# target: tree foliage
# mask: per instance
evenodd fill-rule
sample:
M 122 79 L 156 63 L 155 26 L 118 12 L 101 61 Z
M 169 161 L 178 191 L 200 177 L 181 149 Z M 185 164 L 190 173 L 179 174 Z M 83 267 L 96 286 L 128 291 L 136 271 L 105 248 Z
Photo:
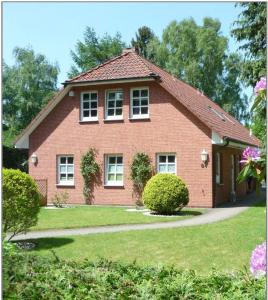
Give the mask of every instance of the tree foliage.
M 162 37 L 162 41 L 155 37 L 148 45 L 148 55 L 152 61 L 172 74 L 188 83 L 201 91 L 221 106 L 239 120 L 245 120 L 248 118 L 247 107 L 247 99 L 245 95 L 241 95 L 242 86 L 239 74 L 240 74 L 241 58 L 236 54 L 227 52 L 228 42 L 227 38 L 222 35 L 220 30 L 221 26 L 220 21 L 210 18 L 204 18 L 202 26 L 197 25 L 193 19 L 187 19 L 180 22 L 174 21 L 170 23 L 164 31 Z
M 107 34 L 102 37 L 98 37 L 94 29 L 90 27 L 86 27 L 83 41 L 78 41 L 75 46 L 75 51 L 71 50 L 71 56 L 73 60 L 74 64 L 71 66 L 71 70 L 68 74 L 69 78 L 73 77 L 92 68 L 93 68 L 111 58 L 117 56 L 121 54 L 122 50 L 125 46 L 125 43 L 121 39 L 120 33 L 118 33 L 113 37 Z
M 147 47 L 150 41 L 154 39 L 155 38 L 155 34 L 154 33 L 150 28 L 146 26 L 143 26 L 139 28 L 137 33 L 135 39 L 133 38 L 131 41 L 132 46 L 135 47 L 136 51 L 141 55 L 146 58 L 150 58 L 147 51 Z
M 237 21 L 234 23 L 234 27 L 231 33 L 235 37 L 238 42 L 242 43 L 240 49 L 244 51 L 246 56 L 243 65 L 243 71 L 242 75 L 244 80 L 246 80 L 247 84 L 254 86 L 261 76 L 266 75 L 266 48 L 267 44 L 266 37 L 266 2 L 243 2 L 236 4 L 243 8 L 243 10 L 239 16 Z
M 4 62 L 3 67 L 3 122 L 5 126 L 4 134 L 9 144 L 16 134 L 21 130 L 26 127 L 41 109 L 50 99 L 54 94 L 57 88 L 57 78 L 59 70 L 58 65 L 49 63 L 45 56 L 41 54 L 37 54 L 30 48 L 22 48 L 16 47 L 13 52 L 15 58 L 15 62 L 14 66 L 9 66 Z

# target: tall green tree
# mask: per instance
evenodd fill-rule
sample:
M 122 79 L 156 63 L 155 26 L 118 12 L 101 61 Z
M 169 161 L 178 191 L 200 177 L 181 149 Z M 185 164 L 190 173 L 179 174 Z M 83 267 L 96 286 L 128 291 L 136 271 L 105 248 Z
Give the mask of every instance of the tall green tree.
M 241 43 L 240 49 L 245 53 L 245 58 L 242 65 L 242 78 L 246 81 L 247 85 L 254 87 L 259 80 L 261 76 L 266 75 L 266 50 L 267 46 L 266 33 L 266 12 L 267 6 L 266 2 L 246 2 L 237 4 L 243 9 L 234 25 L 234 27 L 231 33 L 236 40 Z M 266 99 L 264 100 L 262 108 L 258 107 L 252 111 L 251 122 L 250 126 L 253 132 L 262 142 L 264 147 L 266 144 Z
M 184 20 L 179 23 L 175 21 L 171 22 L 163 32 L 162 40 L 155 38 L 151 40 L 148 46 L 148 54 L 151 58 L 151 60 L 177 77 L 183 80 L 201 91 L 225 109 L 239 120 L 247 121 L 249 115 L 247 111 L 247 99 L 245 95 L 241 95 L 243 86 L 240 77 L 241 58 L 235 54 L 228 53 L 227 49 L 228 45 L 228 39 L 221 34 L 221 25 L 219 21 L 211 18 L 204 18 L 202 26 L 197 25 L 193 19 Z
M 71 56 L 74 63 L 71 67 L 69 74 L 68 72 L 69 79 L 81 73 L 93 68 L 111 58 L 117 56 L 121 54 L 123 48 L 125 48 L 125 43 L 122 41 L 120 33 L 118 33 L 113 37 L 107 34 L 102 37 L 98 37 L 94 29 L 90 27 L 86 27 L 84 34 L 84 41 L 78 41 L 75 46 L 75 51 L 71 50 Z
M 266 48 L 267 44 L 266 37 L 266 9 L 267 5 L 266 2 L 243 2 L 236 4 L 244 9 L 238 17 L 238 20 L 234 23 L 234 27 L 231 33 L 236 40 L 241 43 L 240 49 L 244 51 L 245 55 L 245 59 L 243 65 L 243 72 L 242 74 L 248 85 L 254 87 L 256 83 L 260 78 L 262 76 L 266 74 Z
M 54 94 L 57 89 L 57 78 L 59 70 L 58 65 L 49 63 L 45 56 L 41 54 L 35 54 L 32 48 L 22 48 L 16 47 L 13 52 L 15 59 L 15 63 L 13 66 L 9 66 L 5 63 L 3 63 L 3 92 L 2 96 L 3 100 L 3 112 L 4 134 L 4 141 L 10 144 L 15 135 L 25 128 Z
M 146 26 L 143 26 L 139 28 L 137 33 L 135 39 L 132 39 L 131 42 L 132 46 L 135 47 L 136 51 L 141 55 L 146 58 L 151 58 L 148 56 L 147 47 L 149 43 L 149 42 L 155 38 L 155 34 L 154 33 L 150 28 Z

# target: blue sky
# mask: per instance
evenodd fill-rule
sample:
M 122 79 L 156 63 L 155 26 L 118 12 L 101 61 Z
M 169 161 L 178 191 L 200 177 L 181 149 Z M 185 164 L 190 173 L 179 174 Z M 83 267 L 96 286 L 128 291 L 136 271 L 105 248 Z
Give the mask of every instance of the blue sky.
M 115 2 L 111 3 L 81 2 L 77 3 L 71 2 L 44 3 L 40 2 L 5 2 L 3 5 L 3 58 L 8 65 L 12 65 L 14 62 L 12 51 L 15 46 L 24 47 L 31 45 L 35 51 L 44 54 L 50 62 L 58 62 L 60 68 L 59 83 L 63 82 L 66 78 L 72 62 L 69 50 L 73 49 L 78 39 L 83 40 L 83 33 L 87 25 L 93 27 L 99 36 L 107 33 L 113 36 L 118 30 L 121 34 L 123 39 L 126 43 L 130 43 L 131 39 L 139 27 L 145 25 L 149 26 L 160 37 L 163 30 L 172 20 L 182 21 L 183 19 L 192 17 L 199 25 L 204 17 L 208 16 L 219 19 L 222 24 L 222 33 L 229 38 L 229 50 L 236 51 L 238 46 L 230 36 L 230 31 L 232 24 L 236 19 L 241 9 L 235 6 L 235 2 L 164 2 Z

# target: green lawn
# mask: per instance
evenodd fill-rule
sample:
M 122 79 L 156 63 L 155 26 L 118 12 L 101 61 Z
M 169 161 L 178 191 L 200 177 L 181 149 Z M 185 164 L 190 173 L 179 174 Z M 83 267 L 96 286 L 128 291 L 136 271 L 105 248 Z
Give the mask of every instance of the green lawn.
M 45 238 L 37 240 L 37 248 L 32 252 L 47 256 L 53 256 L 50 250 L 54 250 L 56 254 L 61 258 L 79 260 L 86 258 L 93 260 L 102 257 L 113 260 L 118 260 L 122 262 L 133 262 L 135 259 L 138 264 L 145 265 L 175 265 L 176 267 L 194 269 L 202 273 L 207 273 L 214 265 L 218 270 L 227 271 L 236 270 L 244 265 L 248 266 L 251 252 L 257 244 L 262 243 L 265 239 L 265 220 L 266 210 L 264 202 L 256 206 L 252 207 L 239 215 L 231 219 L 217 223 L 193 227 L 189 227 L 169 229 L 136 231 L 117 233 L 110 233 L 80 236 L 73 236 L 58 238 Z
M 56 209 L 49 209 L 41 208 L 41 209 L 37 226 L 31 228 L 31 230 L 59 229 L 62 228 L 76 228 L 100 226 L 108 225 L 129 224 L 164 222 L 179 220 L 190 218 L 205 212 L 205 209 L 200 209 L 184 208 L 177 217 L 166 217 L 146 216 L 141 212 L 127 212 L 125 207 L 90 206 L 77 206 L 72 208 Z

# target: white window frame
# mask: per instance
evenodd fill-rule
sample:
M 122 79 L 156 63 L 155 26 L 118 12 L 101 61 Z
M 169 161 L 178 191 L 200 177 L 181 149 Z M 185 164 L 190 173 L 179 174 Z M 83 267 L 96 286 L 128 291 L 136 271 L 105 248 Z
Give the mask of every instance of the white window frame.
M 177 158 L 176 153 L 157 153 L 157 173 L 173 174 L 177 175 Z M 171 163 L 166 162 L 165 165 L 173 165 L 175 164 L 175 173 L 171 172 L 160 172 L 160 168 L 159 168 L 161 164 L 165 164 L 164 163 L 160 163 L 159 158 L 160 160 L 160 156 L 167 156 L 165 157 L 171 156 L 175 156 L 175 163 Z
M 74 156 L 72 155 L 58 155 L 57 158 L 57 185 L 62 185 L 67 186 L 74 185 L 74 175 L 75 177 L 74 170 Z M 61 176 L 60 167 L 64 165 L 66 166 L 66 173 L 65 171 L 66 176 L 66 180 L 61 180 L 60 176 L 60 174 Z M 69 173 L 69 174 L 73 174 L 73 179 L 71 180 L 67 180 L 68 176 L 68 166 L 72 166 L 73 168 L 73 173 Z M 68 158 L 71 158 L 69 157 L 73 158 L 73 163 L 71 164 L 68 163 Z M 61 158 L 66 158 L 66 163 L 64 164 L 61 163 Z
M 149 102 L 150 96 L 149 91 L 149 87 L 137 87 L 135 88 L 131 88 L 130 91 L 130 118 L 133 119 L 142 119 L 149 118 L 149 106 L 150 100 Z M 148 109 L 148 113 L 146 114 L 133 114 L 133 98 L 137 98 L 135 97 L 133 97 L 133 91 L 136 91 L 134 90 L 139 90 L 139 91 L 143 90 L 147 90 L 148 94 L 148 104 L 147 106 L 143 105 L 135 106 L 136 107 L 142 108 L 143 107 L 147 107 Z M 138 100 L 141 101 L 141 99 Z M 139 98 L 141 98 L 140 96 Z
M 80 121 L 97 121 L 98 119 L 98 91 L 94 90 L 90 90 L 90 91 L 81 92 L 80 101 Z M 86 94 L 97 94 L 97 99 L 95 100 L 90 100 L 92 99 L 87 100 L 89 103 L 89 109 L 84 109 L 83 104 L 84 101 L 83 96 Z M 91 110 L 96 110 L 97 112 L 97 116 L 91 117 L 92 116 L 86 117 L 83 116 L 84 110 L 89 110 L 90 113 L 91 111 Z M 95 102 L 97 102 L 97 107 L 93 109 L 92 109 L 91 108 L 90 103 L 94 101 Z
M 105 120 L 121 120 L 123 119 L 123 112 L 124 94 L 122 89 L 110 89 L 105 91 Z M 108 96 L 109 92 L 121 92 L 123 97 L 122 100 L 122 105 L 121 110 L 122 108 L 122 114 L 120 115 L 118 115 L 108 116 L 108 108 L 109 110 L 108 103 L 109 101 Z M 115 110 L 116 110 L 115 106 L 114 108 L 111 108 Z M 116 98 L 114 101 L 116 102 Z
M 123 186 L 124 180 L 124 161 L 123 154 L 108 154 L 106 155 L 105 156 L 105 186 Z M 115 167 L 115 173 L 112 173 L 116 175 L 117 173 L 116 168 L 117 170 L 117 165 L 122 165 L 122 173 L 118 173 L 118 174 L 122 174 L 122 181 L 115 181 L 117 180 L 109 181 L 108 178 L 108 173 L 109 175 L 108 169 L 110 164 L 109 163 L 109 158 L 111 158 L 112 157 L 122 157 L 122 164 L 117 164 L 117 162 L 116 160 Z

